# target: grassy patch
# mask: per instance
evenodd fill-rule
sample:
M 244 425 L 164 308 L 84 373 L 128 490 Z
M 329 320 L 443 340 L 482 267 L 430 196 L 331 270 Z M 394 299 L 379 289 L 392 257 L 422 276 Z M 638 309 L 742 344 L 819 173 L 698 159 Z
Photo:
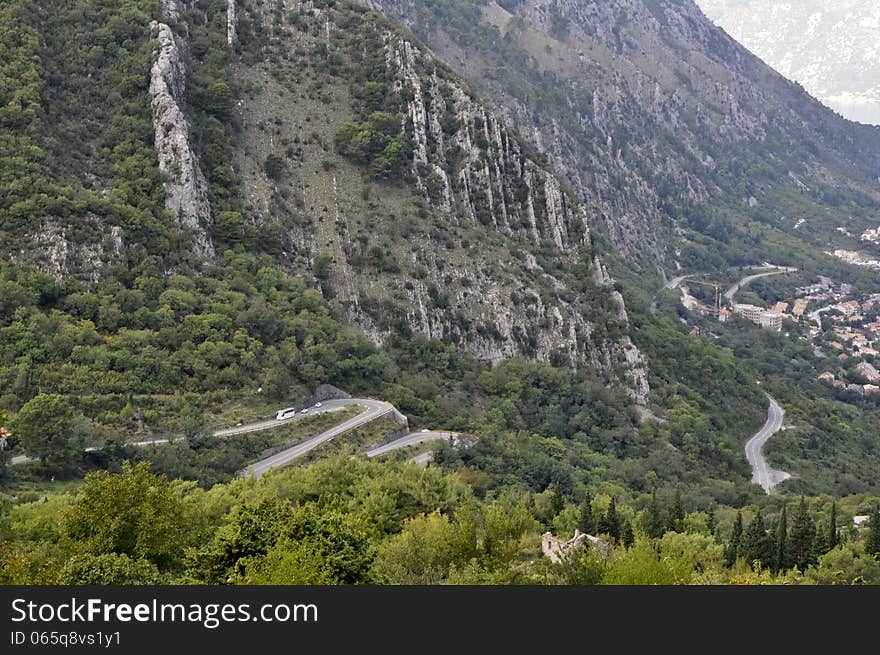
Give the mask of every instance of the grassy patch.
M 38 501 L 47 496 L 68 493 L 74 493 L 82 483 L 82 479 L 60 479 L 44 480 L 36 476 L 33 471 L 38 464 L 30 465 L 26 464 L 18 467 L 9 474 L 5 482 L 4 492 L 0 494 L 0 507 L 28 502 Z
M 213 428 L 218 430 L 232 427 L 240 423 L 244 424 L 273 418 L 278 409 L 294 405 L 299 401 L 282 401 L 270 399 L 260 394 L 250 394 L 236 397 L 218 407 L 213 412 L 206 414 L 206 419 Z
M 297 464 L 307 464 L 317 460 L 342 453 L 349 452 L 353 454 L 360 454 L 371 446 L 376 444 L 396 430 L 400 429 L 401 425 L 392 419 L 383 418 L 369 423 L 353 431 L 346 433 L 338 438 L 327 442 L 296 461 Z
M 287 426 L 282 428 L 252 433 L 253 436 L 264 435 L 267 447 L 281 445 L 292 445 L 309 437 L 314 436 L 358 415 L 366 409 L 359 404 L 308 416 L 294 421 Z

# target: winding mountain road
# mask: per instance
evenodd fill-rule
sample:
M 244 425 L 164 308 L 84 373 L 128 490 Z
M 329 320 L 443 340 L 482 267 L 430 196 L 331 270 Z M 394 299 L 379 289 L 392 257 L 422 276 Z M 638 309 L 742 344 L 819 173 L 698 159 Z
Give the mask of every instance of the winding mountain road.
M 392 414 L 405 421 L 405 417 L 390 403 L 373 399 L 354 398 L 350 399 L 336 399 L 323 402 L 321 407 L 310 407 L 306 413 L 300 412 L 284 420 L 267 420 L 212 432 L 214 437 L 224 437 L 280 428 L 306 417 L 329 412 L 338 411 L 349 406 L 360 406 L 364 408 L 363 412 L 313 437 L 271 456 L 252 463 L 239 475 L 246 475 L 252 472 L 258 477 L 262 477 L 270 468 L 283 465 L 337 436 L 361 426 L 385 415 Z M 168 443 L 173 439 L 159 438 L 130 442 L 127 445 L 140 447 Z M 14 457 L 9 461 L 10 466 L 36 461 L 37 459 L 22 455 Z M 98 447 L 89 447 L 86 451 L 100 450 Z M 413 433 L 417 435 L 439 434 L 441 433 Z
M 369 458 L 371 458 L 382 455 L 410 446 L 432 441 L 447 440 L 451 438 L 454 446 L 459 444 L 459 438 L 455 433 L 442 431 L 423 431 L 408 434 L 396 440 L 386 444 L 372 448 L 364 454 Z M 420 468 L 425 468 L 433 459 L 433 451 L 428 451 L 416 455 L 408 460 L 408 461 L 417 463 Z
M 432 441 L 447 440 L 451 437 L 456 440 L 455 436 L 452 432 L 432 431 L 424 431 L 411 433 L 389 443 L 372 448 L 365 453 L 368 458 L 371 458 L 382 455 L 410 446 Z
M 301 412 L 286 420 L 269 420 L 217 431 L 212 434 L 216 437 L 222 437 L 280 428 L 306 416 L 335 411 L 352 405 L 365 407 L 363 412 L 319 434 L 270 456 L 252 463 L 244 470 L 239 472 L 239 476 L 255 475 L 258 479 L 271 469 L 282 466 L 307 453 L 337 436 L 389 414 L 394 414 L 400 418 L 405 418 L 393 405 L 384 401 L 354 398 L 325 401 L 320 408 L 313 407 L 305 414 Z M 769 467 L 761 452 L 763 446 L 782 426 L 784 411 L 776 401 L 769 397 L 768 418 L 762 427 L 745 445 L 746 457 L 753 470 L 752 481 L 758 484 L 769 494 L 774 486 L 789 478 L 791 474 Z M 453 433 L 446 431 L 423 431 L 408 434 L 393 441 L 367 450 L 365 454 L 369 459 L 410 446 L 432 441 L 456 438 Z M 422 453 L 412 459 L 423 467 L 431 460 L 431 453 Z M 167 443 L 169 439 L 156 439 L 129 443 L 139 446 Z M 26 456 L 17 456 L 9 461 L 10 466 L 36 460 Z M 95 446 L 86 450 L 98 450 Z
M 752 482 L 758 484 L 769 494 L 774 486 L 789 478 L 791 474 L 769 467 L 761 452 L 763 446 L 771 436 L 781 429 L 785 412 L 775 399 L 768 396 L 769 400 L 768 416 L 764 426 L 745 444 L 745 451 L 747 459 L 753 470 Z
M 314 449 L 337 436 L 389 414 L 395 414 L 402 417 L 396 408 L 388 402 L 369 399 L 339 399 L 324 402 L 321 408 L 310 409 L 310 413 L 321 413 L 348 406 L 357 405 L 364 407 L 365 411 L 313 437 L 266 458 L 253 462 L 244 470 L 239 473 L 240 477 L 252 474 L 259 478 L 272 468 L 282 466 Z M 270 421 L 263 424 L 252 424 L 248 426 L 242 426 L 236 430 L 250 432 L 260 429 L 270 429 L 279 425 L 266 427 L 266 424 L 276 423 L 285 423 L 285 421 Z M 232 432 L 236 434 L 241 432 Z
M 790 272 L 796 271 L 797 269 L 789 267 L 773 266 L 773 270 L 763 272 L 750 275 L 743 278 L 728 288 L 723 294 L 725 299 L 732 302 L 733 296 L 737 293 L 739 289 L 758 278 Z
M 692 273 L 694 274 L 689 274 L 675 277 L 671 279 L 664 284 L 664 289 L 673 289 L 677 287 L 683 281 L 690 278 L 705 275 L 704 273 Z

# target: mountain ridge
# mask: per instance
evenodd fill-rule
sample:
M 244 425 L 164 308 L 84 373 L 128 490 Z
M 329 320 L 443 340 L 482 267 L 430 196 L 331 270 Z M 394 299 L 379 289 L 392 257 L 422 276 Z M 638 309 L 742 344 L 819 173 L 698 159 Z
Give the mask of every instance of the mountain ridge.
M 730 262 L 738 257 L 727 244 L 733 236 L 743 240 L 756 223 L 767 223 L 793 241 L 807 241 L 819 258 L 818 245 L 834 235 L 818 221 L 807 220 L 807 230 L 793 231 L 792 213 L 823 214 L 828 221 L 857 205 L 847 220 L 864 227 L 873 226 L 880 197 L 878 185 L 880 130 L 845 122 L 715 27 L 692 1 L 630 0 L 573 3 L 566 0 L 528 0 L 497 3 L 478 0 L 431 4 L 416 0 L 370 0 L 369 4 L 397 18 L 458 69 L 518 130 L 545 149 L 594 216 L 615 249 L 645 274 L 682 265 L 702 270 L 717 251 Z M 688 266 L 681 258 L 680 250 L 694 251 Z M 756 252 L 754 262 L 767 258 L 767 253 Z M 765 208 L 756 211 L 752 196 Z

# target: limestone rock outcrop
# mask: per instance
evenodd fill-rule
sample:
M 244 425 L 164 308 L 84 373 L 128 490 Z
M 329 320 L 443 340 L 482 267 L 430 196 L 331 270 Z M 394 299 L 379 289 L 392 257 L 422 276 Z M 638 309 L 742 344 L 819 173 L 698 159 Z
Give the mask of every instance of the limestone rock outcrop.
M 156 44 L 151 72 L 150 93 L 156 149 L 160 171 L 163 175 L 166 195 L 166 207 L 174 212 L 178 227 L 189 230 L 193 234 L 195 251 L 199 256 L 210 257 L 214 255 L 214 249 L 208 233 L 212 220 L 207 184 L 196 155 L 191 146 L 189 127 L 180 105 L 185 89 L 185 73 L 172 30 L 167 24 L 152 21 L 151 28 Z
M 236 8 L 236 4 L 235 0 L 227 0 L 227 44 L 231 46 L 234 42 L 236 37 L 237 23 Z

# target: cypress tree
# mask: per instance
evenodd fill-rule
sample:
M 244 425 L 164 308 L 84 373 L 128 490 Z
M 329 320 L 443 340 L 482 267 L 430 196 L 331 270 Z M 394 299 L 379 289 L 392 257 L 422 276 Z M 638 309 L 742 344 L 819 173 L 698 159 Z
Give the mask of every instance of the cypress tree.
M 595 524 L 593 516 L 592 501 L 591 493 L 587 492 L 585 499 L 581 505 L 578 522 L 578 527 L 581 532 L 587 534 L 593 534 L 595 529 Z
M 707 529 L 711 537 L 718 543 L 717 524 L 714 509 L 709 509 L 707 515 Z
M 652 491 L 652 499 L 644 519 L 644 528 L 647 535 L 652 538 L 659 538 L 663 536 L 664 530 L 664 523 L 658 501 L 657 502 L 656 491 Z
M 830 550 L 834 548 L 838 545 L 839 541 L 837 530 L 837 516 L 836 501 L 833 501 L 831 511 L 828 533 L 827 544 L 827 550 Z
M 622 523 L 621 530 L 621 541 L 624 546 L 628 548 L 632 546 L 634 542 L 634 536 L 633 529 L 631 523 L 628 519 L 624 519 Z
M 777 528 L 776 535 L 774 570 L 779 571 L 785 570 L 788 566 L 787 549 L 787 523 L 786 508 L 784 505 L 780 511 Z
M 616 541 L 620 539 L 620 518 L 616 509 L 616 500 L 612 496 L 609 506 L 606 518 L 609 529 L 609 532 Z
M 789 555 L 791 564 L 803 572 L 807 567 L 814 562 L 814 543 L 816 535 L 816 528 L 812 518 L 808 511 L 804 497 L 802 496 L 795 512 L 789 537 Z
M 673 502 L 669 510 L 669 515 L 667 525 L 668 531 L 683 532 L 684 530 L 684 520 L 686 515 L 683 505 L 681 492 L 680 488 L 676 490 Z
M 813 544 L 812 557 L 812 561 L 816 562 L 820 556 L 826 553 L 830 550 L 827 540 L 828 534 L 828 527 L 823 523 L 816 524 L 816 535 Z
M 743 530 L 743 524 L 741 511 L 738 511 L 735 518 L 729 543 L 725 553 L 725 561 L 728 566 L 732 566 L 736 559 L 740 556 L 741 550 Z
M 869 529 L 865 547 L 865 552 L 876 557 L 880 557 L 880 506 L 876 506 L 870 516 L 869 523 Z
M 756 560 L 763 566 L 767 566 L 772 563 L 773 553 L 771 540 L 768 533 L 759 507 L 754 517 L 745 531 L 742 541 L 742 555 L 752 565 Z
M 616 499 L 612 496 L 606 513 L 601 519 L 598 527 L 601 533 L 605 533 L 611 536 L 615 543 L 620 539 L 620 518 L 616 509 Z
M 549 486 L 550 492 L 550 510 L 552 517 L 556 517 L 565 507 L 565 498 L 558 484 L 554 482 Z
M 776 545 L 777 537 L 777 529 L 778 527 L 776 522 L 772 521 L 766 534 L 766 543 L 765 547 L 766 559 L 762 560 L 762 564 L 768 568 L 773 569 L 775 562 L 777 549 Z

